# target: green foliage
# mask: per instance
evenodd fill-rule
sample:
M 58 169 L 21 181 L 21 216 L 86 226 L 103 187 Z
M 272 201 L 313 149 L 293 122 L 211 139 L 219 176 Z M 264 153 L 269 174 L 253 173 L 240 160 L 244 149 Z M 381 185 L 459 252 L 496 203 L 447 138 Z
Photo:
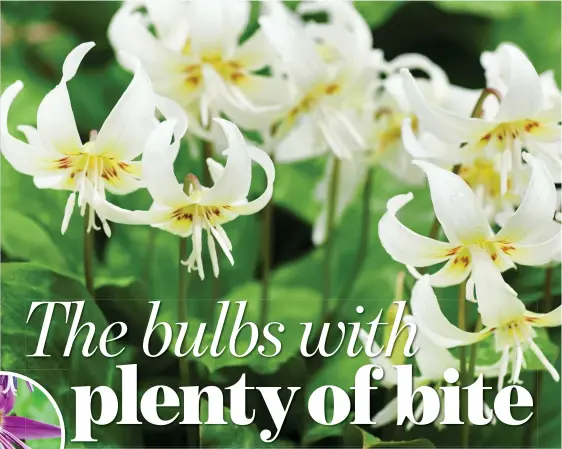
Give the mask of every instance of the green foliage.
M 18 173 L 2 159 L 1 172 L 2 315 L 1 319 L 2 369 L 22 372 L 46 387 L 61 405 L 68 429 L 73 429 L 74 397 L 69 385 L 110 385 L 120 390 L 118 364 L 138 363 L 140 392 L 158 383 L 179 387 L 178 362 L 171 351 L 156 360 L 143 355 L 142 340 L 151 307 L 149 299 L 162 300 L 159 320 L 170 323 L 177 333 L 178 237 L 141 226 L 112 225 L 113 237 L 96 239 L 95 277 L 98 302 L 85 291 L 83 276 L 83 220 L 76 212 L 64 237 L 60 229 L 68 192 L 37 189 L 30 178 Z M 301 386 L 279 440 L 272 446 L 434 447 L 450 447 L 458 442 L 458 427 L 438 432 L 431 428 L 416 428 L 391 438 L 404 441 L 382 442 L 383 434 L 344 423 L 328 427 L 313 423 L 305 411 L 310 393 L 323 384 L 336 385 L 350 393 L 357 369 L 370 361 L 362 354 L 352 359 L 344 353 L 348 337 L 338 355 L 322 360 L 299 357 L 303 322 L 312 322 L 317 330 L 323 287 L 323 249 L 310 245 L 311 228 L 320 210 L 313 191 L 324 172 L 325 158 L 278 167 L 274 196 L 275 212 L 275 249 L 268 320 L 284 323 L 284 332 L 278 333 L 283 349 L 278 356 L 269 358 L 259 355 L 256 348 L 248 357 L 235 357 L 227 350 L 219 357 L 189 357 L 202 385 L 228 386 L 245 374 L 254 385 Z M 1 90 L 19 78 L 26 86 L 10 110 L 9 130 L 18 136 L 17 124 L 35 125 L 37 108 L 44 95 L 60 81 L 62 61 L 70 49 L 80 42 L 94 40 L 97 46 L 86 58 L 69 89 L 81 136 L 100 126 L 132 77 L 117 65 L 106 37 L 108 21 L 118 6 L 117 2 L 3 2 Z M 504 40 L 520 44 L 540 71 L 552 69 L 560 82 L 560 2 L 483 2 L 441 1 L 423 5 L 400 1 L 380 2 L 359 1 L 354 4 L 372 28 L 375 45 L 381 45 L 387 57 L 424 48 L 445 68 L 454 67 L 450 78 L 480 88 L 484 79 L 477 60 L 481 51 L 493 49 Z M 366 324 L 393 300 L 396 275 L 405 268 L 389 258 L 378 240 L 377 225 L 391 196 L 412 191 L 415 199 L 399 214 L 405 224 L 426 235 L 433 219 L 427 187 L 407 187 L 382 170 L 377 170 L 371 196 L 371 222 L 367 257 L 351 291 L 342 291 L 353 266 L 359 245 L 361 203 L 359 190 L 338 224 L 331 276 L 335 298 L 344 298 L 335 319 Z M 260 216 L 250 216 L 224 225 L 234 246 L 234 267 L 220 257 L 221 276 L 215 280 L 205 255 L 206 277 L 204 281 L 191 273 L 188 344 L 193 343 L 198 324 L 208 322 L 201 345 L 212 343 L 220 309 L 213 300 L 247 300 L 244 322 L 260 321 Z M 87 359 L 80 353 L 86 332 L 80 334 L 69 357 L 63 357 L 69 327 L 61 305 L 56 308 L 46 347 L 49 358 L 29 358 L 38 340 L 44 312 L 39 308 L 27 323 L 31 301 L 85 301 L 83 319 L 96 324 L 97 338 L 109 322 L 123 320 L 129 327 L 123 355 L 109 360 L 97 354 Z M 139 429 L 113 425 L 97 428 L 100 445 L 72 445 L 68 447 L 145 447 L 167 441 L 178 448 L 186 444 L 181 427 Z M 543 372 L 543 384 L 536 430 L 537 447 L 560 447 L 560 385 Z M 259 433 L 272 424 L 258 411 L 254 426 L 201 426 L 203 447 L 262 447 Z M 544 268 L 519 268 L 505 276 L 531 309 L 543 298 Z M 499 447 L 520 444 L 524 429 L 497 425 L 472 429 L 473 445 Z M 176 168 L 178 177 L 203 171 L 199 148 L 182 147 Z M 538 330 L 536 342 L 550 361 L 559 357 L 560 343 L 556 333 Z M 111 200 L 129 209 L 147 209 L 151 203 L 146 191 Z M 23 395 L 17 406 L 47 419 L 50 413 L 38 396 Z M 479 344 L 477 365 L 487 365 L 499 360 L 491 338 Z M 456 315 L 456 288 L 438 291 L 445 312 L 452 320 Z M 526 352 L 525 385 L 531 389 L 536 371 L 544 369 L 533 354 Z M 237 310 L 232 302 L 220 343 L 227 344 Z M 263 186 L 263 175 L 257 169 L 251 195 L 259 194 Z M 250 342 L 249 331 L 244 329 L 236 346 L 242 351 Z M 552 293 L 559 302 L 560 270 L 556 267 Z M 256 27 L 259 4 L 254 2 L 248 36 Z M 468 304 L 469 314 L 476 317 L 476 306 Z M 393 26 L 390 38 L 385 27 L 391 19 Z M 162 344 L 161 334 L 155 336 L 153 345 Z M 359 304 L 366 309 L 360 316 L 355 310 Z M 275 350 L 264 342 L 266 354 Z

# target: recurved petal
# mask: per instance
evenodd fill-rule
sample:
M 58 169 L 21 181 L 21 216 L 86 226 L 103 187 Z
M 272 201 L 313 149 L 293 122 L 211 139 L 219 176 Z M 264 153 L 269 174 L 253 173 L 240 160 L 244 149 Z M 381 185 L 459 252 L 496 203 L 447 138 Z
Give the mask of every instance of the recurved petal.
M 554 327 L 562 325 L 562 306 L 560 306 L 555 309 L 545 314 L 540 313 L 536 313 L 529 311 L 526 312 L 525 315 L 533 320 L 533 325 L 537 327 Z
M 53 152 L 49 152 L 45 148 L 25 143 L 13 137 L 10 133 L 8 127 L 8 115 L 12 102 L 23 87 L 22 81 L 18 81 L 6 88 L 0 98 L 0 150 L 8 162 L 18 171 L 24 174 L 34 176 L 52 176 L 55 170 L 55 160 L 59 155 Z
M 275 59 L 275 55 L 265 34 L 260 28 L 247 39 L 243 42 L 237 50 L 233 58 L 247 70 L 252 71 L 256 71 L 272 63 Z
M 455 243 L 469 244 L 479 240 L 488 239 L 493 235 L 486 216 L 475 194 L 462 178 L 452 172 L 443 169 L 431 163 L 423 161 L 413 161 L 427 174 L 432 201 L 435 213 L 449 241 Z
M 173 207 L 184 205 L 189 201 L 183 190 L 182 186 L 178 182 L 174 173 L 173 164 L 177 156 L 179 148 L 179 142 L 170 143 L 176 124 L 174 120 L 163 122 L 157 126 L 146 143 L 142 160 L 142 174 L 143 180 L 151 196 L 157 203 L 164 204 Z
M 251 183 L 251 160 L 249 154 L 248 148 L 240 131 L 233 123 L 223 119 L 215 118 L 214 121 L 220 125 L 228 141 L 228 153 L 226 165 L 221 177 L 217 181 L 213 187 L 203 193 L 201 199 L 201 204 L 206 205 L 229 205 L 244 200 L 248 195 Z
M 541 81 L 533 65 L 522 51 L 517 47 L 511 44 L 505 43 L 499 47 L 498 51 L 505 54 L 504 62 L 508 64 L 505 71 L 507 90 L 501 102 L 499 111 L 496 117 L 497 121 L 507 121 L 527 119 L 535 116 L 541 109 L 543 105 L 543 95 Z
M 454 144 L 475 140 L 486 133 L 491 124 L 479 119 L 466 117 L 462 117 L 430 103 L 423 97 L 411 73 L 406 69 L 401 69 L 401 73 L 404 83 L 405 90 L 412 109 L 418 117 L 424 129 L 434 134 L 441 139 Z
M 412 200 L 413 196 L 410 192 L 409 194 L 398 195 L 390 199 L 387 204 L 387 211 L 381 219 L 378 226 L 380 242 L 393 259 L 403 264 L 421 267 L 432 265 L 449 259 L 454 253 L 457 247 L 456 245 L 431 239 L 414 232 L 405 226 L 397 219 L 396 215 L 399 210 Z
M 60 427 L 37 421 L 28 418 L 16 416 L 4 416 L 2 425 L 3 430 L 8 432 L 17 438 L 24 440 L 33 440 L 47 438 L 59 438 L 61 435 L 61 431 Z
M 273 187 L 275 179 L 275 168 L 272 160 L 265 152 L 253 146 L 249 146 L 248 151 L 250 158 L 257 163 L 263 168 L 266 175 L 266 188 L 262 194 L 259 197 L 252 201 L 232 206 L 231 209 L 234 213 L 241 215 L 251 215 L 263 209 L 271 199 L 273 194 Z
M 471 250 L 473 258 L 472 278 L 474 282 L 477 302 L 483 325 L 490 328 L 497 328 L 518 319 L 522 318 L 525 312 L 525 306 L 518 297 L 516 292 L 504 281 L 500 271 L 496 266 L 487 252 L 482 249 L 474 246 Z
M 63 66 L 63 73 L 61 81 L 56 87 L 45 96 L 38 108 L 37 123 L 37 129 L 44 144 L 48 145 L 50 149 L 63 153 L 78 150 L 82 147 L 82 143 L 77 128 L 66 84 L 70 80 L 74 77 L 81 62 L 89 50 L 96 45 L 92 42 L 81 44 L 72 50 L 65 59 Z
M 528 153 L 524 153 L 523 156 L 526 162 L 530 164 L 532 168 L 532 174 L 523 199 L 516 212 L 510 217 L 497 236 L 498 242 L 503 240 L 512 243 L 531 241 L 538 234 L 543 232 L 553 219 L 556 207 L 556 189 L 548 170 L 544 162 Z
M 437 344 L 445 348 L 467 345 L 474 343 L 483 339 L 489 334 L 489 330 L 485 329 L 478 333 L 467 332 L 460 329 L 448 321 L 439 306 L 437 298 L 430 284 L 430 280 L 428 275 L 424 275 L 421 279 L 416 282 L 412 291 L 411 306 L 412 312 L 417 324 L 427 336 Z
M 96 153 L 106 153 L 114 155 L 122 160 L 130 160 L 139 153 L 139 148 L 142 148 L 155 125 L 155 104 L 156 100 L 150 80 L 141 67 L 140 60 L 135 60 L 136 69 L 133 79 L 103 124 L 96 139 L 95 148 Z
M 225 169 L 223 165 L 211 158 L 207 158 L 206 163 L 213 183 L 216 183 L 220 178 L 222 175 Z

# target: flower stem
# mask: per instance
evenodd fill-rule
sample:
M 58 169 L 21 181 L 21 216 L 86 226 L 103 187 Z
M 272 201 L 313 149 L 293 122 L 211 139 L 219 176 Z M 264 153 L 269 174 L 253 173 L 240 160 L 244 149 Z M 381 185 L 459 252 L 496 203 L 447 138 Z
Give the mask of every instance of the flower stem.
M 322 318 L 326 317 L 329 309 L 329 301 L 332 294 L 331 286 L 331 267 L 333 254 L 334 232 L 338 190 L 338 184 L 340 168 L 340 160 L 334 157 L 334 162 L 328 188 L 328 195 L 326 237 L 324 261 L 324 297 L 322 303 L 321 314 Z
M 153 262 L 156 243 L 156 239 L 158 234 L 158 229 L 151 227 L 147 230 L 149 231 L 146 252 L 145 261 L 142 274 L 148 292 L 150 292 L 151 284 L 151 271 Z
M 263 211 L 262 222 L 261 242 L 262 258 L 261 299 L 261 304 L 259 320 L 259 325 L 261 329 L 267 324 L 269 308 L 269 299 L 270 275 L 273 252 L 273 244 L 272 240 L 273 230 L 273 203 L 270 201 L 265 207 Z
M 84 216 L 83 241 L 84 248 L 83 249 L 83 263 L 85 283 L 87 290 L 92 298 L 95 298 L 94 277 L 94 233 L 88 231 L 89 206 L 87 206 Z
M 344 285 L 339 296 L 337 306 L 328 316 L 327 322 L 332 320 L 336 316 L 343 306 L 345 300 L 349 297 L 366 258 L 369 245 L 370 229 L 371 207 L 371 196 L 374 179 L 374 174 L 375 170 L 371 167 L 367 172 L 362 195 L 362 212 L 360 236 L 358 249 L 354 264 Z
M 477 350 L 478 346 L 478 341 L 472 345 L 470 349 L 470 353 L 468 362 L 467 379 L 466 384 L 470 383 L 474 379 L 475 371 Z M 464 423 L 462 428 L 463 444 L 467 444 L 463 447 L 468 447 L 470 438 L 470 425 L 467 414 L 463 418 Z M 474 332 L 479 332 L 482 328 L 482 324 L 481 317 L 479 314 L 475 327 Z M 467 410 L 467 405 L 468 395 L 467 393 L 464 410 Z
M 187 238 L 180 237 L 179 242 L 178 279 L 178 322 L 188 322 L 188 289 L 189 285 L 188 272 L 186 268 L 181 262 L 189 257 L 188 251 Z M 191 385 L 191 376 L 189 362 L 187 357 L 181 357 L 179 361 L 180 378 L 181 386 L 187 387 Z M 186 425 L 187 445 L 197 447 L 200 445 L 199 438 L 199 425 Z M 188 193 L 190 184 L 186 176 L 184 183 L 184 192 Z
M 214 153 L 214 146 L 213 142 L 204 140 L 203 143 L 202 174 L 203 184 L 209 188 L 212 184 L 212 180 L 207 162 L 207 159 L 212 158 Z M 218 277 L 213 277 L 210 298 L 212 299 L 208 303 L 209 310 L 208 313 L 208 319 L 210 323 L 210 329 L 214 328 L 215 322 L 215 301 L 220 297 L 220 281 Z
M 532 417 L 526 425 L 524 434 L 522 447 L 532 447 L 532 438 L 537 425 L 539 403 L 542 390 L 543 380 L 543 371 L 536 371 L 534 374 L 534 386 L 535 386 L 533 394 L 534 400 Z M 553 297 L 552 292 L 552 286 L 554 275 L 554 267 L 551 265 L 545 269 L 545 285 L 544 283 L 543 307 L 538 308 L 547 313 L 551 311 L 552 307 L 552 301 Z
M 203 156 L 202 165 L 203 175 L 202 179 L 205 186 L 210 186 L 212 180 L 211 179 L 210 173 L 206 162 L 208 158 L 212 158 L 213 154 L 213 143 L 209 141 L 203 141 Z
M 468 420 L 468 399 L 466 391 L 462 389 L 468 384 L 467 373 L 467 355 L 466 346 L 460 346 L 460 380 L 461 394 L 460 398 L 461 416 L 461 420 L 463 423 L 461 430 L 461 447 L 465 448 L 469 447 L 469 428 L 470 424 Z M 466 330 L 466 280 L 459 285 L 458 306 L 458 327 L 462 330 Z

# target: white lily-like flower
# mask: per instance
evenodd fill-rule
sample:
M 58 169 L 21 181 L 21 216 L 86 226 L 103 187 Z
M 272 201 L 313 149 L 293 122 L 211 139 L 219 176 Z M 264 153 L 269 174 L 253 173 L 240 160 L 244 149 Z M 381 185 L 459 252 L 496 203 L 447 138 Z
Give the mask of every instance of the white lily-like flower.
M 363 139 L 350 118 L 349 112 L 356 109 L 357 102 L 364 103 L 370 89 L 370 79 L 364 75 L 371 70 L 368 66 L 369 61 L 361 66 L 356 51 L 364 55 L 364 49 L 353 46 L 342 54 L 334 43 L 339 40 L 361 42 L 370 49 L 370 40 L 365 40 L 365 33 L 361 31 L 362 39 L 355 38 L 357 27 L 352 30 L 342 26 L 340 20 L 348 20 L 355 24 L 361 19 L 347 1 L 306 3 L 305 11 L 325 9 L 347 15 L 324 25 L 306 25 L 280 2 L 275 0 L 263 3 L 267 10 L 259 19 L 262 30 L 276 51 L 281 62 L 274 67 L 287 77 L 290 89 L 286 111 L 274 133 L 275 158 L 277 162 L 289 162 L 321 155 L 330 150 L 339 158 L 352 158 L 352 153 L 364 147 Z
M 66 84 L 73 78 L 84 56 L 96 44 L 92 42 L 81 44 L 71 51 L 64 61 L 61 82 L 42 100 L 37 112 L 37 129 L 23 125 L 18 128 L 27 137 L 27 144 L 10 135 L 8 128 L 8 115 L 11 104 L 24 85 L 19 80 L 7 88 L 1 98 L 1 151 L 8 161 L 18 172 L 33 176 L 36 187 L 71 191 L 65 210 L 61 230 L 64 235 L 76 203 L 76 195 L 83 216 L 87 205 L 85 190 L 88 183 L 104 198 L 106 190 L 121 195 L 129 193 L 142 186 L 140 161 L 135 160 L 140 154 L 147 138 L 158 122 L 155 115 L 157 106 L 165 115 L 174 115 L 180 119 L 176 127 L 178 133 L 183 134 L 187 126 L 187 122 L 180 108 L 171 101 L 154 94 L 149 79 L 138 65 L 132 81 L 98 132 L 92 132 L 90 141 L 83 144 L 78 133 Z M 95 224 L 95 208 L 89 208 L 88 229 L 99 229 Z M 102 218 L 103 229 L 109 237 L 111 229 Z
M 437 344 L 422 331 L 421 327 L 417 326 L 414 342 L 417 348 L 414 359 L 421 374 L 413 377 L 413 389 L 426 385 L 431 385 L 440 395 L 444 394 L 439 388 L 444 382 L 444 374 L 447 369 L 452 368 L 459 370 L 460 365 L 459 360 L 452 355 L 447 349 Z M 396 371 L 390 358 L 386 357 L 381 349 L 374 340 L 371 345 L 367 332 L 361 330 L 359 336 L 365 347 L 370 346 L 371 353 L 379 355 L 370 359 L 372 364 L 380 366 L 384 372 L 384 376 L 380 383 L 383 387 L 390 388 L 398 385 Z M 396 396 L 371 419 L 375 422 L 372 427 L 381 427 L 396 421 L 398 408 L 398 401 Z M 476 365 L 475 374 L 482 374 L 486 377 L 498 377 L 498 365 L 482 366 Z M 414 415 L 418 420 L 423 413 L 423 401 L 420 401 L 414 411 Z M 410 322 L 417 325 L 417 321 L 411 316 L 404 316 L 404 322 Z M 445 417 L 441 414 L 439 418 L 435 420 L 435 426 L 440 428 L 439 422 Z M 413 422 L 408 422 L 405 430 L 410 430 L 413 426 Z M 485 411 L 488 415 L 492 412 L 484 402 Z M 411 332 L 410 326 L 407 332 Z
M 458 162 L 464 162 L 483 157 L 495 160 L 497 170 L 501 176 L 501 193 L 506 192 L 508 187 L 508 174 L 512 173 L 514 183 L 519 184 L 519 173 L 522 166 L 521 152 L 523 148 L 543 159 L 549 164 L 555 163 L 555 172 L 560 172 L 562 158 L 559 146 L 553 149 L 552 143 L 561 141 L 561 113 L 560 100 L 553 105 L 546 101 L 540 78 L 532 64 L 518 48 L 504 43 L 500 50 L 505 53 L 507 88 L 495 117 L 471 118 L 449 112 L 428 102 L 417 88 L 412 76 L 406 69 L 402 71 L 408 98 L 422 126 L 442 140 L 458 146 L 454 152 Z
M 506 192 L 501 192 L 501 175 L 497 170 L 495 160 L 486 158 L 476 158 L 461 165 L 458 174 L 474 191 L 479 202 L 490 222 L 495 222 L 501 226 L 513 213 L 520 203 L 529 180 L 530 170 L 529 165 L 525 164 L 521 167 L 520 177 L 521 181 L 518 185 L 514 185 L 512 177 L 508 174 Z M 447 158 L 452 154 L 450 145 L 444 145 L 436 139 L 431 139 L 432 135 L 425 134 L 425 146 L 414 133 L 411 119 L 407 118 L 402 122 L 402 139 L 405 149 L 414 156 L 426 160 L 432 160 L 447 165 Z
M 211 159 L 206 160 L 214 184 L 211 188 L 202 185 L 194 175 L 186 175 L 187 185 L 179 183 L 174 175 L 173 164 L 177 156 L 180 144 L 178 140 L 170 144 L 175 124 L 174 121 L 163 122 L 151 136 L 143 153 L 143 180 L 154 201 L 150 211 L 132 211 L 123 209 L 106 201 L 101 196 L 95 196 L 94 202 L 99 214 L 109 221 L 128 224 L 148 224 L 174 234 L 192 239 L 192 251 L 188 259 L 182 262 L 190 271 L 195 269 L 203 280 L 204 272 L 202 257 L 202 238 L 205 230 L 214 274 L 219 276 L 219 267 L 215 241 L 217 242 L 231 264 L 233 264 L 232 245 L 222 225 L 235 219 L 240 215 L 249 215 L 260 211 L 272 198 L 275 173 L 273 163 L 267 154 L 258 148 L 247 146 L 238 128 L 232 123 L 223 119 L 215 118 L 225 133 L 228 143 L 226 167 Z M 267 178 L 266 190 L 255 200 L 248 202 L 247 198 L 251 183 L 251 161 L 257 162 L 264 170 Z
M 206 138 L 213 138 L 207 129 L 210 117 L 218 116 L 222 111 L 242 127 L 250 129 L 263 129 L 278 115 L 279 106 L 286 98 L 284 80 L 277 77 L 259 75 L 257 72 L 267 67 L 273 58 L 273 52 L 263 34 L 259 30 L 240 45 L 239 40 L 249 21 L 250 2 L 243 0 L 211 0 L 199 1 L 161 0 L 157 1 L 126 1 L 112 20 L 109 29 L 109 38 L 115 49 L 126 52 L 139 58 L 158 92 L 180 103 L 195 120 L 191 120 L 191 129 Z M 141 6 L 145 8 L 146 14 L 140 11 Z M 120 61 L 127 68 L 127 61 Z M 155 30 L 154 34 L 149 30 L 152 26 Z
M 416 148 L 412 148 L 401 141 L 401 128 L 405 120 L 415 124 L 415 134 L 433 148 L 440 147 L 443 154 L 450 153 L 450 146 L 438 141 L 433 135 L 425 132 L 418 126 L 418 122 L 409 104 L 399 72 L 401 68 L 417 69 L 426 73 L 430 79 L 419 78 L 415 80 L 419 87 L 434 103 L 461 114 L 469 114 L 478 98 L 479 92 L 451 85 L 444 71 L 425 56 L 417 54 L 404 54 L 388 62 L 378 61 L 377 66 L 381 74 L 385 75 L 371 102 L 365 102 L 362 108 L 349 114 L 350 120 L 355 124 L 365 143 L 363 150 L 354 152 L 352 159 L 344 159 L 340 161 L 340 175 L 338 179 L 336 221 L 353 199 L 356 189 L 364 180 L 368 167 L 380 166 L 401 181 L 409 185 L 421 185 L 425 180 L 423 172 L 412 164 L 414 151 L 421 152 Z M 331 173 L 332 162 L 328 162 L 324 177 L 316 189 L 316 198 L 324 206 L 314 224 L 313 241 L 317 246 L 325 241 L 328 190 Z M 425 154 L 416 154 L 416 157 L 430 157 Z M 329 4 L 342 2 L 327 2 Z
M 560 228 L 551 229 L 556 206 L 556 190 L 544 162 L 527 153 L 523 156 L 533 169 L 527 190 L 519 207 L 496 235 L 492 230 L 476 195 L 466 183 L 457 175 L 428 162 L 414 161 L 427 175 L 435 214 L 449 242 L 439 241 L 417 234 L 402 224 L 396 217 L 397 212 L 414 197 L 411 193 L 396 196 L 387 202 L 387 211 L 379 223 L 379 237 L 384 248 L 395 260 L 408 266 L 416 276 L 415 267 L 425 267 L 443 262 L 447 263 L 429 278 L 433 286 L 441 287 L 458 284 L 467 278 L 476 263 L 473 259 L 474 250 L 483 249 L 491 256 L 497 269 L 504 271 L 518 264 L 525 265 L 542 265 L 552 261 L 552 248 L 560 245 Z M 472 283 L 468 283 L 467 298 L 473 299 Z M 550 226 L 551 232 L 545 236 Z
M 480 332 L 467 332 L 450 323 L 440 309 L 438 301 L 431 287 L 428 275 L 423 276 L 414 286 L 411 304 L 412 312 L 419 326 L 434 342 L 447 348 L 472 344 L 492 335 L 494 336 L 496 350 L 501 353 L 498 381 L 498 391 L 503 387 L 504 378 L 507 374 L 510 360 L 512 364 L 510 383 L 520 383 L 520 372 L 525 365 L 524 351 L 530 349 L 557 382 L 560 377 L 557 371 L 533 340 L 536 336 L 535 327 L 551 327 L 560 326 L 562 321 L 562 311 L 561 306 L 546 314 L 535 313 L 527 310 L 515 291 L 505 282 L 489 256 L 483 249 L 475 249 L 473 253 L 474 262 L 473 275 L 475 285 L 478 308 L 484 327 Z

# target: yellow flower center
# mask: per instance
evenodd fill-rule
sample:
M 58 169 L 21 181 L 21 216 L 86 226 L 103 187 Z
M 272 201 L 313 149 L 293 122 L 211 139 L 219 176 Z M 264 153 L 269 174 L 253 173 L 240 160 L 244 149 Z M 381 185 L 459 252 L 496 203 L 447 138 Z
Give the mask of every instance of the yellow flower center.
M 541 123 L 535 120 L 519 120 L 521 121 L 507 122 L 498 124 L 495 128 L 480 138 L 478 146 L 482 149 L 491 143 L 499 150 L 503 150 L 512 142 L 518 138 L 523 134 L 536 132 L 541 127 Z

